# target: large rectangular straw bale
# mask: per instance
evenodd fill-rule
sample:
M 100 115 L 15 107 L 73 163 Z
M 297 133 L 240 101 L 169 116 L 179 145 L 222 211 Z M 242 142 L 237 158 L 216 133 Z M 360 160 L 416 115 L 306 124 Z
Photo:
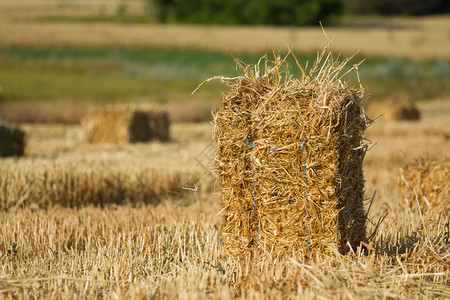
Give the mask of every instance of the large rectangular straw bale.
M 399 190 L 403 197 L 405 205 L 415 211 L 419 203 L 421 211 L 432 210 L 450 211 L 450 159 L 446 157 L 436 158 L 426 158 L 422 157 L 418 159 L 411 160 L 400 169 L 400 175 L 398 183 Z
M 24 155 L 25 146 L 26 140 L 25 142 L 26 135 L 24 131 L 16 127 L 6 124 L 0 124 L 0 157 L 16 156 L 20 156 Z
M 89 112 L 82 120 L 82 124 L 86 141 L 91 142 L 131 143 L 148 141 L 155 139 L 166 141 L 170 139 L 169 132 L 169 121 L 167 112 L 162 110 L 148 110 L 136 109 L 128 107 L 109 107 L 107 108 L 94 110 Z
M 243 74 L 235 78 L 219 78 L 231 88 L 222 99 L 222 106 L 214 116 L 214 138 L 217 144 L 217 151 L 214 168 L 219 180 L 223 220 L 223 245 L 227 253 L 236 256 L 269 253 L 277 257 L 293 256 L 301 259 L 319 253 L 330 254 L 334 245 L 342 253 L 348 252 L 350 244 L 354 250 L 365 239 L 364 184 L 362 165 L 367 147 L 363 141 L 363 134 L 368 124 L 361 105 L 362 91 L 351 88 L 342 79 L 344 67 L 348 60 L 338 63 L 324 50 L 309 70 L 301 69 L 301 78 L 294 78 L 282 67 L 287 58 L 276 57 L 273 62 L 265 58 L 255 66 L 246 65 L 236 60 Z

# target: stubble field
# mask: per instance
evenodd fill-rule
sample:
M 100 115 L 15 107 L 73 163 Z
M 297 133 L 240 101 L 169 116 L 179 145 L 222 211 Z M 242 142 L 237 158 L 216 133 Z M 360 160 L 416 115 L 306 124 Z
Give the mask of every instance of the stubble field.
M 2 216 L 0 248 L 2 264 L 0 288 L 3 297 L 24 298 L 39 296 L 53 298 L 166 298 L 230 298 L 238 295 L 247 298 L 279 298 L 288 296 L 306 298 L 446 298 L 450 296 L 449 279 L 448 212 L 432 210 L 422 207 L 420 211 L 406 207 L 397 189 L 399 168 L 410 159 L 423 155 L 438 157 L 445 155 L 450 147 L 450 108 L 446 100 L 421 104 L 423 119 L 419 122 L 375 122 L 369 129 L 367 135 L 376 145 L 368 153 L 365 163 L 366 197 L 370 198 L 377 191 L 368 217 L 375 223 L 388 213 L 368 245 L 369 254 L 360 253 L 331 257 L 316 257 L 306 262 L 266 260 L 261 266 L 225 257 L 221 252 L 218 196 L 213 191 L 213 177 L 204 166 L 210 161 L 211 125 L 206 123 L 194 124 L 175 124 L 172 129 L 173 141 L 166 143 L 155 142 L 131 145 L 104 144 L 97 146 L 84 144 L 80 126 L 64 125 L 24 125 L 29 136 L 26 159 L 2 159 Z M 52 182 L 52 176 L 60 180 L 78 173 L 69 168 L 79 168 L 85 175 L 90 174 L 92 188 L 74 184 L 63 187 Z M 97 198 L 101 203 L 88 204 L 77 200 L 76 189 L 85 194 L 102 186 L 111 197 Z M 43 181 L 46 195 L 64 192 L 62 196 L 46 201 L 27 191 L 39 185 Z M 104 184 L 118 176 L 128 183 L 121 191 L 120 179 L 111 185 Z M 140 175 L 146 185 L 137 186 L 133 179 Z M 112 204 L 108 199 L 119 199 L 115 193 L 124 193 L 121 201 Z M 374 232 L 374 226 L 369 223 L 368 233 Z M 49 171 L 45 178 L 41 178 L 43 170 Z
M 33 124 L 20 123 L 28 137 L 24 158 L 0 158 L 0 298 L 11 299 L 43 298 L 48 299 L 228 299 L 236 297 L 256 299 L 421 299 L 450 298 L 450 213 L 447 208 L 438 210 L 419 204 L 415 197 L 404 199 L 398 189 L 401 167 L 419 157 L 447 159 L 450 148 L 450 100 L 448 92 L 449 17 L 377 20 L 357 26 L 328 28 L 326 33 L 333 38 L 333 51 L 351 55 L 359 49 L 370 67 L 360 73 L 371 82 L 369 94 L 405 96 L 415 99 L 422 116 L 421 121 L 387 121 L 378 118 L 367 131 L 367 138 L 373 143 L 364 163 L 366 209 L 368 213 L 366 248 L 344 255 L 319 255 L 304 261 L 281 261 L 268 256 L 260 264 L 225 256 L 222 250 L 219 196 L 210 166 L 214 150 L 211 125 L 207 122 L 179 123 L 187 119 L 204 120 L 198 112 L 218 103 L 222 86 L 190 96 L 194 87 L 213 72 L 222 72 L 230 60 L 227 54 L 237 52 L 256 58 L 270 47 L 278 49 L 294 46 L 300 53 L 310 53 L 323 48 L 326 40 L 320 28 L 209 27 L 110 22 L 101 21 L 117 14 L 124 1 L 21 1 L 4 0 L 0 5 L 0 101 L 0 115 L 11 121 L 33 120 Z M 85 97 L 96 104 L 124 99 L 131 94 L 167 104 L 176 122 L 171 125 L 171 141 L 130 144 L 87 144 L 78 121 L 86 111 Z M 126 11 L 131 15 L 142 12 L 142 1 L 127 1 Z M 38 119 L 50 114 L 43 124 Z

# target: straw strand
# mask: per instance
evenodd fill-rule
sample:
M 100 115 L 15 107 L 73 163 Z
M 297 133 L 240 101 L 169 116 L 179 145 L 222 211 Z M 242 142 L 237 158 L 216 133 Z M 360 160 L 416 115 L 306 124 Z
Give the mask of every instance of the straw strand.
M 254 161 L 254 157 L 252 154 L 252 178 L 253 192 L 254 208 L 255 228 L 255 239 L 257 251 L 259 251 L 258 240 L 258 227 L 257 208 L 256 192 L 255 181 L 255 172 Z M 251 143 L 244 139 L 244 143 L 252 148 L 252 152 L 255 147 L 253 143 Z M 276 146 L 268 149 L 271 151 L 275 150 L 279 148 L 279 146 Z M 308 244 L 309 246 L 309 241 Z
M 259 252 L 258 239 L 258 229 L 257 210 L 256 194 L 255 183 L 255 174 L 254 161 L 254 157 L 252 154 L 252 180 L 253 190 L 254 208 L 255 228 L 255 240 L 257 251 L 258 252 Z M 244 140 L 245 143 L 252 148 L 252 151 L 253 153 L 254 145 L 250 143 L 246 140 Z
M 304 179 L 305 185 L 304 183 L 305 189 L 305 204 L 306 218 L 307 238 L 307 255 L 309 259 L 310 257 L 310 253 L 309 255 L 310 249 L 309 230 L 308 212 L 307 197 L 307 193 L 306 174 L 306 142 L 304 141 L 303 140 L 302 147 L 304 154 L 304 161 L 303 165 Z

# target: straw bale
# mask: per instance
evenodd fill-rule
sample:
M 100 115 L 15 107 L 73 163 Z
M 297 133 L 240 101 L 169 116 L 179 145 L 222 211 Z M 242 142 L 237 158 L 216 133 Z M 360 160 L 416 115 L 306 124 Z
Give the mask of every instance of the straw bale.
M 446 157 L 438 158 L 422 158 L 410 161 L 401 168 L 398 183 L 399 190 L 404 200 L 405 206 L 413 210 L 417 210 L 417 200 L 421 210 L 443 210 L 447 212 L 450 210 L 450 159 Z
M 279 257 L 293 256 L 300 259 L 320 253 L 332 255 L 334 246 L 343 254 L 349 250 L 348 243 L 355 250 L 366 237 L 366 221 L 363 202 L 364 184 L 362 165 L 367 147 L 362 138 L 368 123 L 361 105 L 362 89 L 351 88 L 343 80 L 345 66 L 349 59 L 338 62 L 326 48 L 309 69 L 299 66 L 302 75 L 298 78 L 292 77 L 285 65 L 286 59 L 278 56 L 272 61 L 265 57 L 255 66 L 236 61 L 243 74 L 235 78 L 219 78 L 231 88 L 223 97 L 221 107 L 214 115 L 214 137 L 217 147 L 214 169 L 219 181 L 223 221 L 222 229 L 224 250 L 231 255 L 261 257 L 264 253 Z M 355 69 L 356 65 L 347 72 Z
M 84 130 L 84 134 L 86 141 L 91 142 L 131 143 L 142 142 L 146 142 L 155 139 L 166 141 L 170 139 L 169 130 L 170 123 L 167 112 L 162 110 L 147 110 L 135 109 L 128 107 L 110 107 L 108 108 L 92 110 L 82 119 L 82 126 Z
M 382 120 L 392 121 L 399 120 L 406 120 L 415 121 L 420 120 L 420 111 L 416 105 L 412 100 L 399 98 L 390 98 L 385 100 L 379 101 L 375 101 L 370 104 L 367 111 L 367 115 L 372 118 L 376 118 L 381 116 Z
M 20 128 L 16 127 L 6 124 L 0 124 L 0 157 L 16 156 L 20 156 L 24 155 L 24 151 L 26 142 L 26 133 L 22 130 Z

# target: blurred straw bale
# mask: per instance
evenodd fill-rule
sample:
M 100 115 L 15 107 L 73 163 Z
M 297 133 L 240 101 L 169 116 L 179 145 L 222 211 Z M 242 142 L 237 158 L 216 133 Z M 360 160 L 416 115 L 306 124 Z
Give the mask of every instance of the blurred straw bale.
M 81 122 L 84 131 L 85 141 L 95 143 L 103 142 L 118 143 L 127 143 L 146 142 L 155 139 L 162 141 L 168 141 L 170 137 L 169 129 L 170 125 L 169 118 L 167 112 L 161 108 L 153 107 L 125 106 L 108 106 L 110 107 L 92 109 L 88 112 Z
M 381 120 L 391 121 L 402 120 L 416 121 L 420 120 L 421 114 L 419 109 L 413 101 L 409 99 L 401 98 L 392 98 L 392 97 L 385 100 L 373 101 L 369 106 L 367 110 L 367 114 L 370 118 L 374 119 L 381 116 Z

